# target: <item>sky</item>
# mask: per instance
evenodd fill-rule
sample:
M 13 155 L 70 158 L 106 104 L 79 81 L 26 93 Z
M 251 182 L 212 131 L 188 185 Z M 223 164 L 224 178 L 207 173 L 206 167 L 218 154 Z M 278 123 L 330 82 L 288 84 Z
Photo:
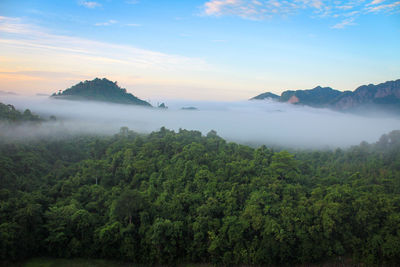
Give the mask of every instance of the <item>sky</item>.
M 379 83 L 400 78 L 400 0 L 354 0 L 350 1 L 298 0 L 194 0 L 190 1 L 126 0 L 97 0 L 93 1 L 75 0 L 31 1 L 0 0 L 0 90 L 25 95 L 48 94 L 65 89 L 82 80 L 90 80 L 97 77 L 110 79 L 142 99 L 152 101 L 168 99 L 231 101 L 245 100 L 266 91 L 280 94 L 283 90 L 296 89 L 310 89 L 319 85 L 341 90 L 353 90 L 362 84 Z

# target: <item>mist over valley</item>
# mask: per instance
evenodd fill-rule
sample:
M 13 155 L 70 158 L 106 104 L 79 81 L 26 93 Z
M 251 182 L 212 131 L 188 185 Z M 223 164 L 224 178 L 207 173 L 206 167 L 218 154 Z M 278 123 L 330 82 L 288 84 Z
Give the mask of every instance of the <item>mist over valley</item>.
M 131 105 L 127 105 L 90 101 L 72 101 L 39 96 L 32 97 L 14 96 L 1 97 L 3 102 L 13 104 L 17 108 L 23 110 L 27 108 L 45 118 L 53 115 L 57 117 L 57 122 L 44 123 L 39 127 L 21 128 L 7 133 L 12 137 L 34 136 L 44 134 L 57 134 L 57 131 L 66 131 L 73 133 L 115 134 L 123 126 L 140 133 L 149 133 L 164 127 L 176 131 L 180 129 L 197 130 L 205 134 L 212 130 L 217 131 L 218 135 L 228 140 L 253 145 L 274 145 L 286 147 L 305 148 L 327 148 L 346 147 L 358 144 L 363 141 L 374 142 L 378 140 L 381 135 L 400 128 L 400 118 L 391 116 L 384 117 L 380 116 L 369 117 L 323 109 L 277 102 L 268 100 L 231 102 L 172 100 L 165 101 L 168 109 L 149 108 Z M 196 107 L 198 110 L 181 110 L 186 106 Z

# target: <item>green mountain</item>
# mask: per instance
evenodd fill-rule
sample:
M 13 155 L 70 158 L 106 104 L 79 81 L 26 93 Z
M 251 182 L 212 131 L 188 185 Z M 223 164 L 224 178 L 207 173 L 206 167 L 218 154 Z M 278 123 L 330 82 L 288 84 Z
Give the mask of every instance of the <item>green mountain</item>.
M 318 86 L 309 90 L 305 90 L 287 91 L 283 92 L 279 100 L 281 102 L 287 102 L 296 104 L 297 103 L 310 106 L 318 107 L 322 107 L 327 105 L 334 99 L 341 95 L 342 93 L 341 91 L 335 90 L 329 87 L 324 87 Z
M 282 96 L 272 97 L 277 95 L 267 92 L 252 98 L 251 100 L 260 100 L 268 98 L 271 98 L 281 102 L 304 105 L 315 107 L 323 107 L 341 111 L 365 111 L 372 108 L 376 108 L 381 110 L 388 111 L 400 112 L 400 80 L 390 81 L 376 85 L 371 84 L 358 87 L 356 90 L 343 92 L 327 87 L 320 87 L 320 86 L 307 90 L 291 90 L 285 91 L 280 95 Z
M 252 98 L 249 100 L 259 100 L 268 99 L 277 100 L 281 97 L 275 94 L 270 92 L 265 92 L 267 93 L 263 93 Z
M 129 93 L 127 93 L 126 89 L 122 88 L 117 85 L 117 82 L 113 82 L 105 78 L 102 79 L 96 78 L 94 80 L 81 82 L 61 92 L 61 89 L 58 93 L 54 93 L 51 97 L 54 98 L 72 100 L 86 100 L 107 102 L 123 104 L 128 104 L 146 106 L 152 107 L 150 104 Z

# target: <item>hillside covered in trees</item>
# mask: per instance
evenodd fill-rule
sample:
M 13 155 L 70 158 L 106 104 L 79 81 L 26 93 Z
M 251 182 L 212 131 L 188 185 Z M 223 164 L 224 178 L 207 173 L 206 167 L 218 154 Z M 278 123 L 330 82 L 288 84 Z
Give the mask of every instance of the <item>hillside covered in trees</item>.
M 33 122 L 39 122 L 44 120 L 38 116 L 39 115 L 34 114 L 28 109 L 27 109 L 23 112 L 20 111 L 16 109 L 13 105 L 0 103 L 0 122 L 12 123 Z
M 51 97 L 56 99 L 77 100 L 86 100 L 107 102 L 123 104 L 130 104 L 135 105 L 146 106 L 150 107 L 151 105 L 147 102 L 127 92 L 126 89 L 119 87 L 116 82 L 113 82 L 105 78 L 102 79 L 96 78 L 94 80 L 81 82 L 61 92 L 55 93 Z
M 106 258 L 147 264 L 189 262 L 212 263 L 219 265 L 246 264 L 263 264 L 267 265 L 322 262 L 340 259 L 350 259 L 358 263 L 395 265 L 400 259 L 400 131 L 395 131 L 385 135 L 375 144 L 362 143 L 347 150 L 290 152 L 273 150 L 263 146 L 256 148 L 226 142 L 213 131 L 202 137 L 201 132 L 182 130 L 175 132 L 163 128 L 148 135 L 142 135 L 123 128 L 113 136 L 75 136 L 70 138 L 38 140 L 20 143 L 0 142 L 0 260 L 17 260 L 34 256 Z

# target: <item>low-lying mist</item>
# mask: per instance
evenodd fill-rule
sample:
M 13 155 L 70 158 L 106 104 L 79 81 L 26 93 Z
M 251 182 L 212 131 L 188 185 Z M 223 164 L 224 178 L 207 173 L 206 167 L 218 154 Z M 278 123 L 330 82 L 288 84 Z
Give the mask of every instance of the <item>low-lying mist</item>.
M 193 130 L 198 130 L 205 134 L 211 130 L 217 131 L 218 135 L 228 140 L 248 144 L 261 144 L 300 148 L 327 148 L 346 147 L 359 144 L 361 141 L 376 142 L 381 135 L 400 128 L 400 118 L 371 118 L 349 114 L 340 113 L 325 109 L 319 109 L 282 103 L 266 101 L 218 102 L 172 101 L 166 103 L 169 109 L 155 109 L 106 103 L 56 100 L 45 97 L 22 97 L 10 96 L 1 98 L 0 102 L 14 105 L 18 109 L 23 110 L 28 108 L 33 112 L 43 117 L 54 115 L 58 118 L 56 123 L 47 122 L 39 126 L 20 126 L 8 131 L 5 125 L 0 127 L 1 136 L 7 136 L 15 138 L 26 138 L 43 135 L 58 135 L 64 132 L 77 133 L 113 134 L 118 132 L 121 126 L 126 126 L 137 132 L 146 133 L 157 130 L 162 126 L 174 130 L 184 129 Z M 195 106 L 198 110 L 181 110 L 181 107 Z

